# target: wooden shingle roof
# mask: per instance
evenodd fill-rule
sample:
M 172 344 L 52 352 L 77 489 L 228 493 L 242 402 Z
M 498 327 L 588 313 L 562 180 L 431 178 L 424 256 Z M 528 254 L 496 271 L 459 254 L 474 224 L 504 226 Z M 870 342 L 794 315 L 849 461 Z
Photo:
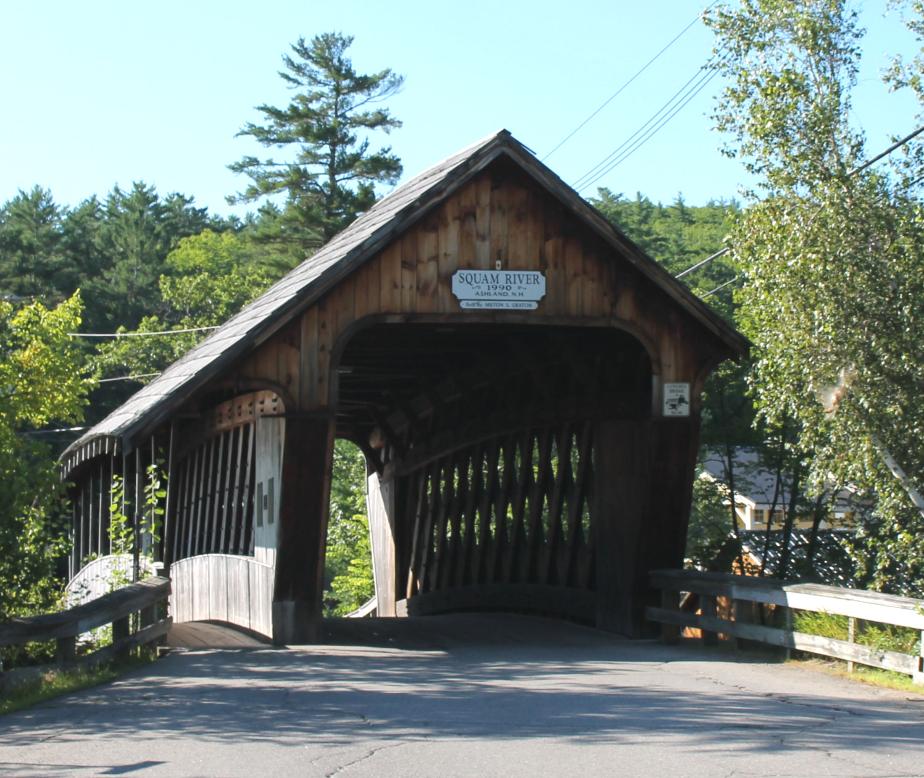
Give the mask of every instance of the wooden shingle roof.
M 316 252 L 202 341 L 71 445 L 61 457 L 65 475 L 79 463 L 99 453 L 111 453 L 120 448 L 127 451 L 165 421 L 176 408 L 221 371 L 268 338 L 434 207 L 500 156 L 510 157 L 529 175 L 610 244 L 728 347 L 730 355 L 745 353 L 748 341 L 610 224 L 508 132 L 502 130 L 449 157 L 394 190 Z

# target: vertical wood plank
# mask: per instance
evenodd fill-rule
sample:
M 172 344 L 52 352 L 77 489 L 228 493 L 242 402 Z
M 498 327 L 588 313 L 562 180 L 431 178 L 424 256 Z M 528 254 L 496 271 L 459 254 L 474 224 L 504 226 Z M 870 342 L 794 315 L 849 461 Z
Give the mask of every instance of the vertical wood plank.
M 483 489 L 482 480 L 482 467 L 483 445 L 479 445 L 469 449 L 466 459 L 466 476 L 465 502 L 463 509 L 464 532 L 461 563 L 456 572 L 456 585 L 461 586 L 478 582 L 477 561 L 476 557 L 479 539 L 476 535 L 476 529 L 481 530 L 476 520 L 478 507 Z
M 474 583 L 486 583 L 493 582 L 493 570 L 490 563 L 494 553 L 494 546 L 496 542 L 491 536 L 491 530 L 492 506 L 496 497 L 498 472 L 498 463 L 500 452 L 499 441 L 496 437 L 489 441 L 484 455 L 486 459 L 486 471 L 481 475 L 479 507 L 481 515 L 476 563 L 474 574 Z
M 568 565 L 565 580 L 580 588 L 588 588 L 591 582 L 590 569 L 593 556 L 592 539 L 583 532 L 582 523 L 584 515 L 585 503 L 591 501 L 593 496 L 592 484 L 594 476 L 592 465 L 593 435 L 593 422 L 587 421 L 582 424 L 578 448 L 578 466 L 571 497 L 569 503 Z M 581 564 L 586 558 L 588 563 Z
M 193 494 L 190 531 L 187 540 L 187 546 L 186 557 L 197 555 L 197 550 L 202 508 L 202 488 L 205 446 L 200 444 L 195 450 L 193 464 Z
M 572 234 L 565 238 L 564 249 L 564 268 L 566 279 L 566 311 L 572 315 L 581 315 L 584 309 L 583 304 L 583 274 L 584 270 L 582 245 L 579 239 Z
M 594 497 L 591 502 L 594 552 L 596 559 L 597 627 L 634 637 L 640 635 L 644 606 L 643 593 L 647 585 L 648 570 L 640 558 L 640 539 L 648 504 L 649 474 L 648 462 L 650 425 L 647 420 L 598 421 L 594 436 Z
M 316 393 L 315 400 L 317 405 L 312 408 L 318 408 L 326 406 L 330 397 L 330 383 L 331 355 L 337 324 L 337 310 L 330 297 L 326 297 L 318 305 L 318 359 L 316 381 Z
M 376 601 L 377 605 L 376 612 L 377 617 L 394 617 L 396 613 L 396 590 L 397 578 L 395 544 L 395 479 L 382 479 L 374 471 L 367 476 L 366 494 L 367 512 L 369 523 Z
M 503 472 L 496 495 L 494 506 L 494 542 L 489 582 L 506 582 L 509 577 L 507 573 L 509 566 L 508 559 L 510 541 L 508 535 L 508 508 L 513 498 L 512 491 L 518 480 L 515 467 L 516 451 L 518 445 L 516 436 L 510 435 L 503 440 Z
M 526 580 L 533 583 L 544 583 L 539 579 L 540 553 L 545 540 L 541 519 L 544 507 L 550 468 L 552 433 L 548 428 L 541 431 L 538 435 L 539 444 L 538 449 L 539 461 L 530 468 L 530 474 L 535 469 L 536 473 L 530 486 L 529 513 L 527 519 L 529 529 L 528 532 L 526 554 Z
M 214 499 L 212 507 L 211 524 L 211 540 L 208 547 L 210 553 L 220 553 L 220 527 L 221 517 L 224 511 L 224 483 L 226 452 L 226 443 L 225 434 L 220 433 L 215 436 L 216 460 L 213 479 Z
M 228 534 L 224 545 L 230 555 L 238 552 L 238 536 L 240 519 L 242 512 L 243 487 L 244 475 L 242 468 L 243 462 L 244 443 L 247 432 L 247 425 L 240 425 L 233 430 L 232 442 L 234 449 L 234 461 L 230 499 L 230 513 L 228 525 Z
M 417 275 L 418 267 L 418 252 L 416 236 L 413 232 L 403 236 L 398 240 L 401 257 L 401 299 L 400 308 L 402 312 L 415 312 L 417 307 L 418 279 Z
M 441 497 L 441 477 L 442 469 L 439 461 L 434 461 L 429 468 L 427 511 L 426 519 L 421 537 L 422 543 L 420 569 L 418 580 L 421 592 L 425 592 L 431 589 L 432 568 L 434 561 L 434 551 L 437 544 L 433 536 L 434 528 L 438 526 Z
M 380 294 L 380 309 L 382 313 L 400 313 L 402 304 L 401 289 L 402 278 L 401 273 L 401 261 L 402 255 L 400 242 L 396 241 L 385 248 L 380 255 L 378 261 L 380 280 L 379 288 Z
M 300 321 L 300 333 L 301 349 L 299 371 L 299 402 L 301 409 L 310 409 L 318 406 L 319 402 L 317 383 L 319 372 L 318 338 L 319 324 L 319 309 L 317 305 L 312 305 L 303 314 Z
M 255 448 L 255 422 L 245 425 L 245 461 L 242 473 L 242 511 L 240 532 L 238 536 L 236 553 L 241 554 L 251 553 L 251 549 L 253 537 L 254 509 L 253 503 L 254 475 L 255 465 L 253 460 Z
M 511 501 L 512 523 L 505 563 L 504 582 L 512 582 L 521 580 L 521 563 L 525 558 L 525 534 L 524 513 L 529 494 L 529 488 L 532 476 L 532 454 L 531 433 L 527 431 L 518 436 L 517 443 L 520 459 L 519 467 L 515 468 L 515 481 L 513 485 L 513 496 Z
M 492 184 L 489 176 L 483 175 L 474 182 L 476 206 L 475 237 L 475 261 L 474 266 L 481 269 L 494 268 L 494 259 L 491 252 L 492 218 Z
M 427 477 L 425 468 L 419 468 L 411 477 L 413 487 L 410 493 L 415 497 L 410 501 L 413 505 L 413 513 L 410 560 L 405 597 L 410 598 L 419 592 L 420 568 L 423 549 L 423 533 L 427 507 Z
M 436 312 L 438 308 L 439 256 L 439 223 L 437 215 L 432 214 L 419 223 L 416 233 L 418 262 L 417 260 L 417 289 L 416 310 L 420 313 Z
M 546 568 L 539 576 L 542 583 L 566 585 L 567 579 L 562 579 L 561 575 L 562 571 L 559 564 L 564 534 L 562 528 L 562 516 L 567 486 L 570 476 L 572 433 L 572 426 L 566 423 L 556 434 L 557 440 L 557 464 L 549 504 L 549 530 L 547 539 L 548 551 Z
M 438 238 L 438 270 L 437 309 L 442 312 L 450 312 L 456 310 L 457 306 L 451 291 L 451 277 L 459 265 L 460 255 L 461 214 L 460 210 L 459 195 L 456 194 L 445 202 L 440 211 L 440 220 Z
M 490 209 L 490 267 L 493 268 L 495 262 L 500 261 L 506 270 L 510 259 L 510 254 L 508 242 L 510 236 L 509 225 L 509 189 L 499 183 L 492 187 Z
M 280 497 L 278 535 L 272 613 L 274 642 L 281 644 L 311 642 L 318 639 L 321 619 L 321 605 L 334 431 L 333 419 L 295 417 L 287 419 L 284 438 L 282 486 Z

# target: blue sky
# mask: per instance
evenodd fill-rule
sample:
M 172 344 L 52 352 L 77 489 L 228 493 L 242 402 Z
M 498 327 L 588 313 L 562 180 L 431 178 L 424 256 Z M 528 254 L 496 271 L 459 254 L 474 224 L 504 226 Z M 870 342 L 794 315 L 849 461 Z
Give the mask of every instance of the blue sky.
M 388 105 L 405 126 L 386 139 L 404 162 L 406 178 L 503 126 L 542 157 L 703 10 L 704 1 L 665 0 L 640 4 L 624 0 L 508 1 L 454 3 L 266 0 L 260 3 L 161 0 L 157 3 L 52 0 L 45 2 L 6 4 L 0 18 L 0 95 L 4 114 L 0 127 L 0 202 L 36 184 L 50 188 L 57 202 L 74 206 L 83 198 L 143 179 L 164 194 L 178 190 L 218 213 L 244 212 L 226 205 L 223 198 L 245 185 L 225 165 L 259 148 L 235 134 L 246 121 L 259 121 L 258 103 L 285 105 L 290 95 L 277 73 L 283 53 L 296 38 L 334 30 L 354 35 L 353 60 L 360 72 L 390 68 L 406 76 L 405 87 Z M 689 204 L 734 197 L 743 181 L 740 165 L 718 153 L 721 139 L 711 128 L 709 113 L 720 83 L 717 78 L 652 139 L 598 183 L 613 190 L 669 202 L 681 191 Z M 546 163 L 571 183 L 636 131 L 709 58 L 712 42 L 709 31 L 698 24 Z M 917 108 L 907 95 L 888 94 L 877 79 L 891 52 L 911 49 L 896 14 L 882 18 L 883 1 L 860 5 L 869 32 L 855 107 L 857 123 L 866 130 L 870 155 L 916 127 Z

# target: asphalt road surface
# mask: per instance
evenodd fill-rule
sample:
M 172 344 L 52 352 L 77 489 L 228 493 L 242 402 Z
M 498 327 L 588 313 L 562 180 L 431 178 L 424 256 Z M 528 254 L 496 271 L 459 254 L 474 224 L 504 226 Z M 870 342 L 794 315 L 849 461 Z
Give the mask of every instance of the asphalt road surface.
M 806 669 L 691 646 L 666 647 L 657 643 L 621 641 L 594 630 L 535 618 L 494 614 L 403 620 L 367 620 L 330 624 L 330 645 L 279 649 L 231 639 L 232 648 L 180 650 L 115 682 L 0 718 L 0 775 L 25 776 L 344 776 L 671 776 L 812 776 L 924 776 L 924 696 L 871 688 Z

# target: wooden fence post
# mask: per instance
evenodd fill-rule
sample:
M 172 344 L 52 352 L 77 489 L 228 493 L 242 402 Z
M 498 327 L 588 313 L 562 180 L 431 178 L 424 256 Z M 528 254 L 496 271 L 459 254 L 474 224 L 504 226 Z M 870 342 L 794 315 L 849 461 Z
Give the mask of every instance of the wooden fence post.
M 114 646 L 118 646 L 119 643 L 127 639 L 130 634 L 130 615 L 112 621 L 112 641 Z M 129 649 L 123 647 L 116 650 L 116 657 L 119 659 L 125 659 L 129 653 Z
M 679 612 L 680 597 L 679 592 L 662 589 L 661 594 L 661 607 L 666 610 Z M 679 642 L 681 628 L 675 625 L 662 622 L 660 629 L 662 642 L 669 644 L 675 644 Z
M 73 664 L 76 658 L 76 636 L 64 636 L 56 639 L 56 651 L 55 658 L 58 665 L 62 667 L 68 666 Z
M 848 641 L 851 645 L 855 643 L 856 633 L 856 617 L 848 617 Z M 854 673 L 854 662 L 851 660 L 847 660 L 847 669 L 848 673 Z
M 924 630 L 922 630 L 920 634 L 919 648 L 918 652 L 916 672 L 912 676 L 913 683 L 920 685 L 924 685 Z
M 702 615 L 709 618 L 717 618 L 717 597 L 714 595 L 700 595 Z M 703 645 L 713 646 L 718 644 L 718 633 L 702 629 L 701 632 Z
M 742 600 L 734 599 L 732 602 L 732 608 L 733 620 L 738 623 L 753 623 L 755 620 L 755 603 L 747 600 Z M 735 638 L 735 648 L 740 651 L 746 649 L 750 641 L 740 638 Z

